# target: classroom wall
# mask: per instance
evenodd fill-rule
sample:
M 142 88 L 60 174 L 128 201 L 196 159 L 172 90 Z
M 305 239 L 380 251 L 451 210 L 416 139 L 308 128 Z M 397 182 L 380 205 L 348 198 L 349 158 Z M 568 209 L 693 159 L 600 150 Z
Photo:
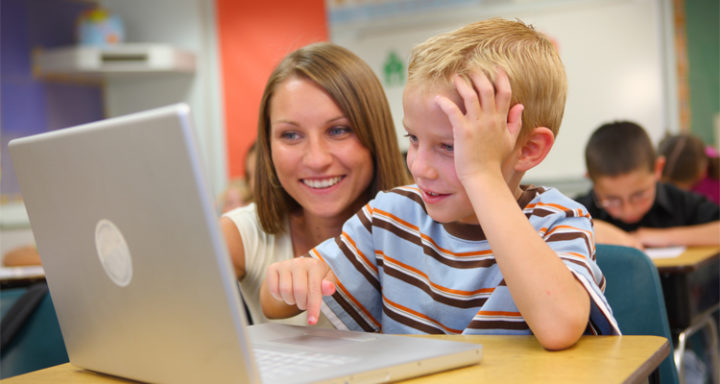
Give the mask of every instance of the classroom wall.
M 543 163 L 526 174 L 527 180 L 548 185 L 578 182 L 582 189 L 587 185 L 584 181 L 585 166 L 583 159 L 584 146 L 593 130 L 605 122 L 626 119 L 635 121 L 644 126 L 654 141 L 658 141 L 666 131 L 677 131 L 676 100 L 668 85 L 675 82 L 671 80 L 673 64 L 666 59 L 672 56 L 672 44 L 667 44 L 666 28 L 673 28 L 667 21 L 668 4 L 666 0 L 538 0 L 534 1 L 491 1 L 485 2 L 461 1 L 447 2 L 444 7 L 428 1 L 424 7 L 407 9 L 389 4 L 366 2 L 364 8 L 347 5 L 340 21 L 331 23 L 332 39 L 356 52 L 370 64 L 383 81 L 392 111 L 401 146 L 407 149 L 407 139 L 403 138 L 401 98 L 404 82 L 385 77 L 385 69 L 394 54 L 405 66 L 412 46 L 435 34 L 451 30 L 471 22 L 492 17 L 518 18 L 550 36 L 558 47 L 568 76 L 568 95 L 563 122 L 553 149 Z
M 689 95 L 691 115 L 690 130 L 701 137 L 708 143 L 714 143 L 716 148 L 720 139 L 717 135 L 720 128 L 720 2 L 716 0 L 685 0 L 686 31 L 687 43 Z
M 244 156 L 256 136 L 259 105 L 265 83 L 275 65 L 290 51 L 312 42 L 328 40 L 324 0 L 297 1 L 293 0 L 256 1 L 216 0 L 218 31 L 223 83 L 224 117 L 226 128 L 226 145 L 228 172 L 230 178 L 242 177 L 244 173 Z
M 0 193 L 2 204 L 20 201 L 20 192 L 7 149 L 7 143 L 15 138 L 97 120 L 103 116 L 102 88 L 100 83 L 78 83 L 63 81 L 44 81 L 34 76 L 32 66 L 32 54 L 34 50 L 47 49 L 75 43 L 74 19 L 90 5 L 71 1 L 3 0 L 0 4 L 0 88 L 0 156 Z

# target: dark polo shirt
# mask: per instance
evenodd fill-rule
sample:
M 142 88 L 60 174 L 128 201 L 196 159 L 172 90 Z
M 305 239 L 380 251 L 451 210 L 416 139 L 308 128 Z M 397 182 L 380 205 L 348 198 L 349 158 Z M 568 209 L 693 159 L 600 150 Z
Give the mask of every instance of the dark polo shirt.
M 594 191 L 590 190 L 586 195 L 576 196 L 575 200 L 587 207 L 592 218 L 605 221 L 627 231 L 633 231 L 640 227 L 662 228 L 700 224 L 720 220 L 720 206 L 701 195 L 680 189 L 670 184 L 662 183 L 657 183 L 655 201 L 651 208 L 641 220 L 636 223 L 628 224 L 614 218 L 606 211 L 595 203 Z

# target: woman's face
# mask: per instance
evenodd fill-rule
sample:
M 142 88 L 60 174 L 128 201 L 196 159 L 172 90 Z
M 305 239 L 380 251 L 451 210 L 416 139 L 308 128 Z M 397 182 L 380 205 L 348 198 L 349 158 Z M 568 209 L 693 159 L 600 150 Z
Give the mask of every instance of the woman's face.
M 364 193 L 371 182 L 374 173 L 372 157 L 369 150 L 361 144 L 350 123 L 329 95 L 312 81 L 296 77 L 291 77 L 277 85 L 269 105 L 270 128 L 270 145 L 274 167 L 281 184 L 290 196 L 294 198 L 306 213 L 324 217 L 349 216 L 366 203 Z

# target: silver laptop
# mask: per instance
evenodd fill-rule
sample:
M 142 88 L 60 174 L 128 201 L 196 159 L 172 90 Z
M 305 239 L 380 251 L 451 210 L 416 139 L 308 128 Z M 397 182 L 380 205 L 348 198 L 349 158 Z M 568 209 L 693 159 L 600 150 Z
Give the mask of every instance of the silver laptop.
M 174 383 L 337 382 L 380 382 L 416 376 L 480 362 L 482 347 L 471 343 L 270 324 L 248 326 L 224 241 L 219 231 L 216 212 L 203 173 L 195 143 L 189 108 L 179 104 L 14 140 L 8 145 L 71 363 L 82 368 L 141 381 Z

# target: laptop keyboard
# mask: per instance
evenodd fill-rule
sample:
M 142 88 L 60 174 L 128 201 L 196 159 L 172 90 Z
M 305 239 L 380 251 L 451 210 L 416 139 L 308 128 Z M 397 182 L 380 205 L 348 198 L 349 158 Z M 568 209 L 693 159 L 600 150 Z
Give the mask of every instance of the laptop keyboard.
M 256 360 L 261 374 L 264 378 L 290 375 L 354 362 L 359 360 L 359 358 L 333 354 L 299 351 L 281 351 L 261 349 L 254 349 Z

